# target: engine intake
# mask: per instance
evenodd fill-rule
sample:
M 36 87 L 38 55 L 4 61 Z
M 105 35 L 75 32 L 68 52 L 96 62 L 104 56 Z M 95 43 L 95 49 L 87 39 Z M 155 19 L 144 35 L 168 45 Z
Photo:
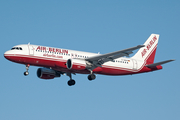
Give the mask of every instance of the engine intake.
M 85 60 L 75 59 L 68 59 L 66 63 L 67 68 L 71 70 L 85 70 L 86 68 L 86 64 Z
M 58 73 L 54 70 L 46 68 L 39 68 L 37 71 L 37 76 L 42 79 L 54 79 L 56 77 L 60 77 L 60 74 Z

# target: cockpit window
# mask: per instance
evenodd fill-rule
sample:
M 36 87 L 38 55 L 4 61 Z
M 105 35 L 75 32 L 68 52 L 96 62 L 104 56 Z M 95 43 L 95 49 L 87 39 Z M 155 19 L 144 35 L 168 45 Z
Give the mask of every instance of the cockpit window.
M 20 47 L 15 47 L 11 48 L 11 50 L 22 50 L 22 48 Z

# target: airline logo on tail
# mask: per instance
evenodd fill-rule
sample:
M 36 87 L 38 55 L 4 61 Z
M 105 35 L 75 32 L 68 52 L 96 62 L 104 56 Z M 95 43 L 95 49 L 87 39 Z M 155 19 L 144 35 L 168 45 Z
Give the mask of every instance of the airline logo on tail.
M 144 58 L 142 57 L 146 55 L 146 54 L 150 49 L 153 45 L 157 39 L 157 37 L 155 35 L 150 42 L 148 44 L 145 49 L 141 52 L 142 58 Z

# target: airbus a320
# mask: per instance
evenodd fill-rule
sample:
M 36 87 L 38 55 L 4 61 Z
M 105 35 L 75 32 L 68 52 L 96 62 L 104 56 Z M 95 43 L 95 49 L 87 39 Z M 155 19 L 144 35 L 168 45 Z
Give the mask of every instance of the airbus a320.
M 173 59 L 155 63 L 154 62 L 155 55 L 159 38 L 159 34 L 151 34 L 150 36 L 144 44 L 110 53 L 104 54 L 100 54 L 85 52 L 66 49 L 50 47 L 47 47 L 39 45 L 25 44 L 19 45 L 12 47 L 12 49 L 5 52 L 4 55 L 5 58 L 13 62 L 24 64 L 26 67 L 26 71 L 23 73 L 26 77 L 29 73 L 28 71 L 30 66 L 37 66 L 42 67 L 37 69 L 37 76 L 42 79 L 48 80 L 49 79 L 53 79 L 60 76 L 65 74 L 70 77 L 70 80 L 67 82 L 69 86 L 75 85 L 76 81 L 72 79 L 72 75 L 77 73 L 82 74 L 89 74 L 88 78 L 90 81 L 96 79 L 96 74 L 109 75 L 128 75 L 140 73 L 149 72 L 162 69 L 162 64 L 173 61 Z M 133 51 L 139 49 L 137 53 L 134 56 L 130 57 L 128 56 L 133 53 Z

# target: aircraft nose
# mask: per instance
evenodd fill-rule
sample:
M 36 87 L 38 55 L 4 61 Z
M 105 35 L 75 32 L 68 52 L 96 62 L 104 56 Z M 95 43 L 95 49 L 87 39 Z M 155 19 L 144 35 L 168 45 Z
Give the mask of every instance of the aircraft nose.
M 9 60 L 11 58 L 10 55 L 10 51 L 6 51 L 4 54 L 4 57 Z

